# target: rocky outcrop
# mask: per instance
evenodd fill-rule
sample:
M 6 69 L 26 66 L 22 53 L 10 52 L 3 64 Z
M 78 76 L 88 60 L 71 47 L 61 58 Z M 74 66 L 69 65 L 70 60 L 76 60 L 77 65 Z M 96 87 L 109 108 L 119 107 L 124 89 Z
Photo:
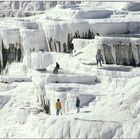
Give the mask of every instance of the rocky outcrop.
M 96 39 L 98 45 L 97 48 L 100 48 L 102 50 L 106 64 L 111 64 L 124 65 L 139 66 L 140 64 L 140 39 L 138 38 L 120 37 L 97 37 L 97 41 Z M 99 46 L 101 47 L 98 47 Z

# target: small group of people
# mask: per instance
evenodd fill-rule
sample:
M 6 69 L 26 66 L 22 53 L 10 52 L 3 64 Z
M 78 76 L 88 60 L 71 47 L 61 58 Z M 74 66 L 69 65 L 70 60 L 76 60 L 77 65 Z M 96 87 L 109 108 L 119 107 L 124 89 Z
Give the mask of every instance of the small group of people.
M 100 49 L 98 49 L 97 52 L 96 57 L 97 67 L 98 67 L 99 62 L 101 67 L 102 67 L 102 63 L 104 63 L 102 54 Z
M 58 69 L 60 69 L 60 64 L 59 66 L 58 62 L 56 62 L 56 65 L 53 71 L 54 74 L 58 74 Z
M 99 63 L 102 68 L 102 63 L 104 63 L 102 54 L 100 49 L 98 49 L 97 52 L 96 56 L 97 66 L 97 68 Z M 61 110 L 62 108 L 61 104 L 60 99 L 57 99 L 55 106 L 56 106 L 56 115 L 59 115 L 61 113 L 62 114 Z M 77 109 L 77 113 L 81 112 L 80 111 L 80 100 L 78 96 L 76 99 L 76 104 L 75 105 Z M 59 66 L 58 62 L 56 62 L 56 65 L 53 71 L 54 74 L 58 74 L 58 69 L 60 69 L 60 64 Z
M 56 106 L 56 115 L 59 115 L 61 112 L 61 116 L 62 114 L 61 110 L 62 108 L 61 104 L 60 99 L 57 99 L 55 106 Z M 81 112 L 80 111 L 80 100 L 78 96 L 76 99 L 76 104 L 75 105 L 77 109 L 77 113 Z

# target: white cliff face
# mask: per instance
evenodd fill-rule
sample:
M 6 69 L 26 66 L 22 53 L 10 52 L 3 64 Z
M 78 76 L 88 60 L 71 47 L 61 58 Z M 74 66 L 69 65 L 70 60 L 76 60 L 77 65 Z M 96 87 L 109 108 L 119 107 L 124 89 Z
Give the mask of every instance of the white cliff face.
M 95 35 L 97 34 L 101 36 L 111 36 L 115 34 L 131 33 L 132 34 L 139 33 L 140 27 L 139 23 L 138 18 L 128 18 L 134 15 L 139 16 L 134 12 L 130 12 L 127 14 L 119 13 L 115 13 L 112 9 L 108 14 L 108 11 L 104 12 L 108 15 L 102 15 L 103 17 L 102 19 L 100 13 L 97 13 L 103 11 L 100 9 L 94 9 L 93 11 L 92 5 L 89 10 L 85 8 L 84 11 L 84 5 L 75 4 L 75 6 L 70 4 L 62 5 L 57 5 L 56 7 L 49 10 L 44 14 L 34 16 L 30 18 L 4 18 L 4 20 L 1 20 L 0 25 L 1 29 L 0 33 L 1 37 L 1 45 L 3 41 L 4 48 L 9 48 L 9 44 L 13 46 L 20 49 L 15 58 L 14 57 L 12 52 L 6 54 L 12 56 L 9 61 L 8 57 L 7 60 L 3 60 L 2 55 L 2 50 L 0 51 L 1 57 L 1 65 L 2 69 L 5 68 L 6 62 L 10 63 L 14 61 L 18 62 L 25 58 L 29 59 L 29 64 L 31 57 L 30 53 L 34 51 L 47 51 L 64 52 L 64 43 L 66 44 L 66 48 L 68 51 L 68 41 L 72 41 L 73 38 L 77 37 L 89 39 L 92 36 L 93 40 Z M 114 48 L 111 47 L 110 52 L 108 45 L 104 45 L 106 49 L 102 50 L 106 53 L 106 62 L 113 64 L 124 64 L 133 65 L 134 62 L 137 66 L 139 63 L 139 48 L 138 43 L 133 43 L 136 40 L 130 39 L 130 44 L 131 42 L 136 45 L 131 49 L 127 50 L 127 58 L 126 62 L 122 61 L 126 58 L 121 57 L 125 52 L 118 50 L 121 56 L 115 54 Z M 20 52 L 24 57 L 19 58 Z M 91 15 L 96 15 L 96 17 L 92 17 Z M 116 39 L 112 39 L 112 40 L 120 41 Z M 128 57 L 128 53 L 132 55 Z M 119 59 L 123 59 L 120 63 Z M 118 22 L 115 21 L 119 18 Z M 64 19 L 63 17 L 68 17 Z M 16 43 L 18 44 L 16 47 Z M 112 51 L 112 57 L 111 53 Z M 90 29 L 90 34 L 89 32 Z M 90 60 L 91 62 L 91 57 Z
M 103 51 L 106 63 L 110 64 L 114 64 L 135 65 L 139 65 L 140 60 L 139 49 L 140 49 L 139 42 L 140 42 L 139 38 L 120 37 L 105 37 L 107 38 L 102 37 L 98 37 L 97 40 L 97 47 L 99 48 Z M 108 45 L 109 44 L 111 45 Z
M 61 128 L 57 130 L 57 134 L 59 135 L 55 135 L 55 138 L 60 138 L 59 134 L 60 135 L 61 133 L 61 138 L 76 138 L 74 137 L 81 138 L 114 138 L 118 137 L 120 138 L 122 137 L 121 134 L 123 130 L 122 129 L 122 125 L 117 122 L 110 122 L 100 121 L 94 122 L 94 120 L 93 119 L 93 123 L 88 123 L 90 122 L 83 120 L 85 119 L 76 118 L 78 119 L 74 118 L 76 119 L 66 120 L 60 120 L 60 122 L 56 122 L 56 126 L 60 127 Z M 53 137 L 54 133 L 53 135 L 52 130 L 54 129 L 53 125 L 51 128 L 50 126 L 48 133 L 47 133 L 43 136 L 49 138 Z M 81 125 L 82 123 L 82 127 L 78 127 Z M 72 128 L 72 129 L 70 132 L 69 129 Z M 98 132 L 100 128 L 100 133 L 98 133 Z M 66 127 L 67 126 L 69 127 Z
M 0 5 L 1 6 L 0 10 L 1 10 L 0 14 L 2 17 L 5 16 L 10 16 L 8 17 L 13 16 L 21 17 L 35 15 L 37 11 L 44 11 L 51 8 L 51 7 L 55 7 L 57 3 L 58 2 L 47 2 L 41 1 L 37 2 L 27 1 L 10 1 L 12 2 L 8 1 L 10 2 L 6 1 L 8 2 L 1 2 Z
M 139 77 L 135 78 L 127 78 L 123 87 L 120 80 L 116 83 L 116 87 L 113 86 L 114 82 L 108 82 L 108 85 L 101 84 L 107 80 L 103 79 L 102 78 L 102 82 L 95 85 L 82 85 L 74 83 L 73 84 L 51 83 L 46 85 L 46 94 L 43 90 L 39 93 L 46 95 L 50 98 L 51 110 L 52 115 L 46 115 L 43 113 L 35 113 L 35 109 L 32 109 L 35 104 L 35 100 L 36 96 L 32 91 L 32 86 L 27 84 L 24 89 L 23 83 L 19 88 L 9 92 L 9 96 L 10 95 L 15 92 L 16 97 L 14 97 L 14 103 L 12 106 L 13 109 L 15 105 L 17 109 L 13 115 L 11 111 L 11 117 L 15 118 L 20 125 L 15 126 L 15 129 L 9 128 L 7 127 L 5 131 L 7 133 L 7 137 L 30 137 L 30 136 L 46 138 L 109 138 L 126 138 L 139 137 L 138 134 L 139 130 L 137 128 L 139 120 L 139 102 L 137 97 L 139 96 Z M 111 72 L 110 77 L 114 78 L 118 75 L 120 77 L 124 78 L 129 75 L 138 73 L 140 71 L 136 71 L 131 67 L 132 71 L 127 72 L 125 67 L 118 68 L 114 66 Z M 55 116 L 55 102 L 57 98 L 61 98 L 63 115 L 59 117 Z M 75 105 L 75 99 L 78 94 L 81 100 L 81 113 L 76 114 Z M 11 104 L 12 100 L 7 105 L 3 107 L 3 111 L 6 111 L 7 108 L 11 109 Z M 98 69 L 103 75 L 103 72 L 107 78 L 108 71 L 103 69 Z M 18 132 L 26 128 L 28 128 L 28 132 L 24 134 Z M 21 103 L 20 98 L 24 97 L 23 101 L 30 102 L 31 103 L 25 104 Z M 42 76 L 40 75 L 37 80 L 34 81 L 39 83 L 39 79 L 44 81 Z M 30 93 L 30 98 L 24 95 L 26 92 Z M 55 128 L 59 128 L 58 131 L 54 131 Z M 112 89 L 107 88 L 109 84 Z M 20 91 L 22 94 L 17 96 Z M 133 133 L 130 133 L 132 129 L 133 127 Z M 120 73 L 119 74 L 119 70 L 124 72 Z M 0 132 L 4 132 L 3 128 Z M 21 125 L 23 122 L 25 126 Z M 108 66 L 104 66 L 105 69 Z M 34 75 L 37 76 L 37 73 Z M 20 127 L 20 130 L 17 128 Z M 115 73 L 115 69 L 117 70 Z M 92 129 L 92 131 L 88 131 Z
M 140 31 L 139 8 L 139 3 L 134 3 L 118 2 L 114 4 L 107 2 L 43 2 L 0 2 L 0 9 L 9 9 L 10 11 L 6 12 L 7 16 L 19 16 L 17 17 L 10 17 L 0 18 L 0 71 L 2 75 L 0 75 L 0 137 L 5 138 L 140 138 L 139 116 L 140 112 L 139 92 L 140 88 L 140 67 L 132 67 L 132 65 L 140 66 L 140 45 L 139 35 Z M 97 49 L 101 49 L 105 64 L 101 67 L 96 67 L 96 57 Z M 61 115 L 56 117 L 56 111 L 55 102 L 59 98 L 62 105 Z M 80 99 L 80 113 L 77 113 L 75 104 L 77 95 Z M 52 74 L 57 61 L 61 65 L 58 74 Z M 71 42 L 75 45 L 72 53 L 64 52 L 64 46 L 68 52 Z M 46 106 L 50 109 L 44 110 Z M 21 9 L 23 12 L 19 13 Z
M 30 30 L 26 29 L 22 29 L 20 33 L 21 33 L 20 38 L 21 36 L 21 41 L 23 49 L 23 53 L 24 55 L 28 55 L 32 52 L 41 51 L 46 51 L 48 50 L 46 38 L 43 30 L 33 29 L 28 29 Z
M 15 45 L 16 45 L 17 42 L 19 45 L 20 40 L 20 36 L 19 29 L 4 29 L 2 30 L 1 31 L 1 36 L 3 40 L 4 46 L 8 49 L 9 48 L 9 44 L 11 43 Z M 17 46 L 18 48 L 20 47 L 18 46 Z

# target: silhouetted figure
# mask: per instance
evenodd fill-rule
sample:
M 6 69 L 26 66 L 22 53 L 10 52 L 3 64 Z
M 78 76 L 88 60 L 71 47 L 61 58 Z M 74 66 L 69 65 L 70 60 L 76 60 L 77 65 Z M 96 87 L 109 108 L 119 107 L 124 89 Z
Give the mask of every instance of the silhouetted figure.
M 61 103 L 59 99 L 57 99 L 56 106 L 56 115 L 59 115 L 61 108 Z
M 60 67 L 61 66 L 57 63 L 59 62 L 56 62 L 56 68 L 59 69 Z
M 103 63 L 103 57 L 101 53 L 101 50 L 99 48 L 96 55 L 97 67 L 99 62 L 101 67 L 102 67 L 102 65 L 101 60 Z
M 81 112 L 80 111 L 80 100 L 78 96 L 76 99 L 76 103 L 77 113 Z
M 59 66 L 58 62 L 56 62 L 56 65 L 53 71 L 54 74 L 58 74 L 58 69 L 60 69 L 60 64 Z

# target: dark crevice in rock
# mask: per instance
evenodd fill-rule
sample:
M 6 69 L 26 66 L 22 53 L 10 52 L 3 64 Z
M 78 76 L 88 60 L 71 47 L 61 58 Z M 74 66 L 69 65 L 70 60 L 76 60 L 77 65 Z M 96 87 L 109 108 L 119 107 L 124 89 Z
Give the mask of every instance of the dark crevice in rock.
M 72 53 L 73 48 L 74 50 L 74 46 L 72 42 L 72 41 L 74 38 L 89 39 L 94 39 L 95 37 L 93 32 L 89 30 L 87 32 L 83 32 L 80 34 L 79 30 L 77 31 L 73 34 L 72 33 L 68 33 L 67 37 L 67 41 L 62 44 L 61 45 L 60 41 L 56 40 L 57 39 L 48 38 L 48 43 L 49 51 L 52 52 L 61 52 L 68 53 Z
M 137 65 L 136 60 L 134 56 L 135 55 L 137 54 L 134 54 L 132 46 L 133 47 L 135 47 L 131 45 L 133 44 L 129 43 L 127 46 L 127 44 L 123 44 L 120 42 L 117 44 L 112 45 L 104 44 L 103 45 L 103 51 L 105 58 L 106 64 L 115 64 L 119 65 L 134 66 L 139 66 L 140 64 L 138 64 Z M 113 58 L 113 52 L 115 56 Z M 139 53 L 140 52 L 136 52 L 134 53 Z M 140 54 L 137 55 L 140 57 Z M 138 47 L 137 50 L 139 49 Z
M 0 72 L 1 72 L 5 69 L 7 65 L 12 63 L 13 62 L 21 62 L 22 58 L 22 52 L 20 46 L 20 43 L 19 46 L 19 47 L 15 47 L 18 45 L 16 42 L 16 45 L 12 43 L 9 43 L 9 48 L 6 48 L 4 45 L 3 40 L 2 42 L 2 59 L 0 63 Z
M 114 60 L 112 55 L 111 46 L 107 45 L 108 44 L 103 44 L 103 49 L 105 56 L 106 64 L 114 64 Z

